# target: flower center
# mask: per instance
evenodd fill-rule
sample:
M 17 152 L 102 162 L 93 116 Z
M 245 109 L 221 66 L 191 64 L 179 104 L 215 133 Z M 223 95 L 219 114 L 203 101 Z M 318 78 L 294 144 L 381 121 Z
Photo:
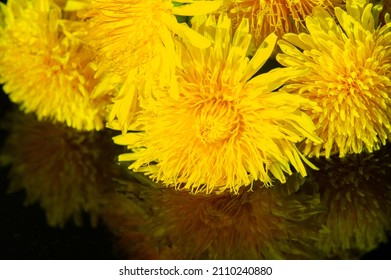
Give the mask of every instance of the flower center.
M 214 100 L 205 103 L 201 105 L 197 111 L 196 127 L 197 133 L 198 138 L 204 143 L 213 143 L 229 139 L 238 132 L 239 121 L 238 114 L 234 107 L 230 102 L 221 100 Z
M 344 75 L 340 75 L 337 77 L 338 81 L 337 85 L 336 86 L 339 91 L 343 90 L 345 92 L 348 94 L 352 94 L 353 95 L 359 93 L 368 88 L 368 87 L 363 81 L 366 77 L 362 77 L 361 73 L 354 71 L 353 71 L 348 74 Z

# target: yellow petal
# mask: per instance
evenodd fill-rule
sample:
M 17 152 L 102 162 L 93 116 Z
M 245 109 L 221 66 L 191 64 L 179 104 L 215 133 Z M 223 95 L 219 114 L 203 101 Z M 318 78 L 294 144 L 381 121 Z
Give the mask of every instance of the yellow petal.
M 117 117 L 122 131 L 124 133 L 126 132 L 129 126 L 133 121 L 134 115 L 136 111 L 138 98 L 138 91 L 136 86 L 134 83 L 134 75 L 129 75 L 125 83 L 120 90 L 119 94 L 113 99 L 114 103 L 111 111 L 109 117 L 109 122 L 113 120 Z
M 211 41 L 206 38 L 198 33 L 187 26 L 187 24 L 183 23 L 180 24 L 176 22 L 175 18 L 170 18 L 166 17 L 165 21 L 169 28 L 171 30 L 180 37 L 186 41 L 187 41 L 192 45 L 199 48 L 206 48 L 210 46 L 211 45 Z
M 277 40 L 277 36 L 273 33 L 267 37 L 258 49 L 253 57 L 248 64 L 248 65 L 241 79 L 242 82 L 249 80 L 264 64 L 269 58 L 275 47 L 276 42 Z
M 190 3 L 194 3 L 194 0 L 174 0 L 176 1 L 172 1 L 174 4 L 175 6 L 175 3 L 179 3 L 186 4 Z
M 41 0 L 36 3 L 38 10 L 44 12 L 48 12 L 50 9 L 49 1 L 47 0 Z
M 83 8 L 87 7 L 87 4 L 89 4 L 85 1 L 79 0 L 68 0 L 64 9 L 66 11 L 75 11 L 85 9 Z
M 118 160 L 121 161 L 133 161 L 137 160 L 137 158 L 134 153 L 124 153 L 126 154 L 122 154 L 118 156 Z M 118 143 L 116 142 L 116 144 L 120 144 Z
M 247 86 L 253 86 L 261 88 L 265 90 L 265 92 L 270 92 L 278 88 L 284 84 L 288 80 L 294 78 L 301 77 L 307 74 L 310 71 L 306 69 L 303 70 L 299 69 L 295 69 L 291 67 L 286 68 L 276 68 L 266 73 L 261 74 L 250 80 L 247 84 Z
M 221 1 L 198 1 L 193 3 L 174 7 L 172 9 L 173 14 L 183 16 L 190 16 L 207 14 L 215 11 L 222 5 Z
M 134 133 L 129 132 L 129 133 L 118 135 L 112 138 L 114 143 L 118 144 L 119 145 L 124 145 L 133 146 L 134 144 L 135 143 L 140 140 L 140 136 L 139 133 Z

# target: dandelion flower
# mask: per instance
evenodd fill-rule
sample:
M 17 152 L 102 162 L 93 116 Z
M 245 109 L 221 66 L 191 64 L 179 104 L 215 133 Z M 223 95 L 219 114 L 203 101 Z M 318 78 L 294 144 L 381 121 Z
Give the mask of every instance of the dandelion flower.
M 307 162 L 297 150 L 294 144 L 307 138 L 318 143 L 319 139 L 313 134 L 314 126 L 308 116 L 301 111 L 301 107 L 314 105 L 307 100 L 298 95 L 272 91 L 278 88 L 289 78 L 304 73 L 288 68 L 275 70 L 252 78 L 268 58 L 275 46 L 276 36 L 271 34 L 250 61 L 246 56 L 251 39 L 248 22 L 246 18 L 231 37 L 230 19 L 223 15 L 217 23 L 211 16 L 206 21 L 198 18 L 193 21 L 193 27 L 207 38 L 211 38 L 214 42 L 210 49 L 200 49 L 178 41 L 178 51 L 181 55 L 181 67 L 176 68 L 178 79 L 179 97 L 173 98 L 163 89 L 154 91 L 155 98 L 140 100 L 141 109 L 131 129 L 141 130 L 140 134 L 132 132 L 114 138 L 117 144 L 127 145 L 133 152 L 119 156 L 121 161 L 133 161 L 129 168 L 136 171 L 145 173 L 155 180 L 167 185 L 196 192 L 207 192 L 228 190 L 237 193 L 240 186 L 250 185 L 254 180 L 260 180 L 269 186 L 272 182 L 271 174 L 280 181 L 285 182 L 285 173 L 291 174 L 291 165 L 304 176 L 306 172 L 303 162 Z
M 109 107 L 110 112 L 108 122 L 111 127 L 118 125 L 122 131 L 126 131 L 133 120 L 137 108 L 138 94 L 148 94 L 149 84 L 157 82 L 161 85 L 169 87 L 172 94 L 176 95 L 175 83 L 173 73 L 177 61 L 174 49 L 173 35 L 177 35 L 196 46 L 204 48 L 210 45 L 210 41 L 191 29 L 184 23 L 178 23 L 175 15 L 184 16 L 190 16 L 208 13 L 219 8 L 221 1 L 190 1 L 148 0 L 92 0 L 87 2 L 84 9 L 79 13 L 87 22 L 86 28 L 88 35 L 85 40 L 96 51 L 98 71 L 112 71 L 121 78 L 120 88 L 113 101 L 113 105 Z M 147 83 L 140 89 L 140 85 Z M 68 5 L 70 9 L 73 5 Z
M 1 152 L 0 162 L 4 165 L 10 165 L 10 192 L 25 190 L 27 204 L 39 203 L 46 212 L 47 219 L 49 226 L 63 226 L 69 221 L 74 221 L 78 226 L 82 221 L 82 217 L 86 212 L 91 216 L 91 224 L 95 225 L 105 203 L 104 195 L 112 189 L 114 185 L 111 180 L 112 176 L 117 175 L 114 163 L 116 148 L 112 143 L 110 136 L 100 132 L 81 132 L 59 124 L 55 125 L 47 121 L 38 121 L 32 114 L 26 115 L 18 112 L 8 115 L 5 124 L 9 133 Z M 111 158 L 113 163 L 107 161 Z
M 279 44 L 284 53 L 277 56 L 277 60 L 285 66 L 291 66 L 301 69 L 309 69 L 309 74 L 289 80 L 284 90 L 293 93 L 297 93 L 316 102 L 323 110 L 315 112 L 311 110 L 306 111 L 311 117 L 317 127 L 316 133 L 325 141 L 320 145 L 307 142 L 304 148 L 304 153 L 313 156 L 337 154 L 341 157 L 352 153 L 371 152 L 380 148 L 391 135 L 391 101 L 390 97 L 391 87 L 391 22 L 381 26 L 376 26 L 377 18 L 371 13 L 378 14 L 378 9 L 373 8 L 371 4 L 361 6 L 348 1 L 346 12 L 340 8 L 335 8 L 336 23 L 331 14 L 320 8 L 315 9 L 313 17 L 307 17 L 306 24 L 310 34 L 287 34 Z
M 250 31 L 253 37 L 255 47 L 257 48 L 268 35 L 273 32 L 279 37 L 288 32 L 297 33 L 305 29 L 304 18 L 311 14 L 314 7 L 323 7 L 329 10 L 336 6 L 341 6 L 344 1 L 342 0 L 227 0 L 219 11 L 223 11 L 227 13 L 229 17 L 233 20 L 233 28 L 235 29 L 239 25 L 242 18 L 248 18 L 250 22 Z
M 274 189 L 258 189 L 253 192 L 242 190 L 238 196 L 227 193 L 218 195 L 192 194 L 182 191 L 158 187 L 140 188 L 129 182 L 129 191 L 122 190 L 124 194 L 128 196 L 129 204 L 139 204 L 148 216 L 138 229 L 132 226 L 122 232 L 121 246 L 125 246 L 122 251 L 129 254 L 124 257 L 131 258 L 188 259 L 273 259 L 296 258 L 317 258 L 316 249 L 310 250 L 310 246 L 304 246 L 317 231 L 304 225 L 306 220 L 323 210 L 318 196 L 304 195 L 299 196 L 289 195 L 284 185 Z M 128 215 L 125 220 L 134 220 L 133 215 Z M 137 235 L 144 238 L 134 239 Z M 124 220 L 121 224 L 127 224 Z M 148 247 L 146 241 L 150 242 Z M 296 177 L 293 181 L 300 178 Z
M 152 55 L 156 55 L 156 50 L 164 44 L 168 48 L 173 45 L 171 34 L 175 33 L 191 41 L 195 44 L 204 47 L 210 42 L 189 28 L 184 24 L 180 24 L 176 22 L 175 14 L 182 15 L 192 15 L 215 10 L 219 7 L 219 1 L 183 1 L 174 1 L 179 3 L 183 2 L 191 4 L 180 6 L 175 6 L 172 1 L 164 0 L 90 0 L 81 15 L 88 20 L 88 25 L 87 29 L 89 34 L 88 39 L 98 52 L 99 56 L 103 63 L 107 63 L 119 73 L 126 73 L 129 69 L 142 64 L 151 59 Z
M 320 159 L 316 163 L 320 170 L 308 175 L 306 184 L 310 184 L 320 196 L 322 202 L 328 210 L 318 215 L 315 222 L 324 225 L 322 229 L 316 246 L 327 254 L 328 258 L 346 258 L 357 257 L 377 248 L 383 242 L 387 242 L 389 233 L 391 229 L 391 186 L 389 176 L 391 169 L 390 147 L 386 147 L 372 154 L 364 153 L 348 156 L 341 159 L 335 156 L 328 159 Z
M 91 56 L 90 52 L 77 38 L 77 23 L 71 14 L 64 14 L 54 2 L 49 0 L 11 0 L 6 4 L 0 4 L 1 23 L 0 28 L 0 83 L 4 83 L 4 90 L 13 102 L 20 104 L 22 110 L 28 113 L 32 112 L 36 113 L 39 119 L 50 119 L 54 121 L 66 123 L 67 125 L 80 130 L 90 130 L 103 128 L 106 114 L 106 106 L 110 100 L 107 94 L 94 98 L 93 89 L 100 82 L 94 78 L 95 71 L 90 67 Z

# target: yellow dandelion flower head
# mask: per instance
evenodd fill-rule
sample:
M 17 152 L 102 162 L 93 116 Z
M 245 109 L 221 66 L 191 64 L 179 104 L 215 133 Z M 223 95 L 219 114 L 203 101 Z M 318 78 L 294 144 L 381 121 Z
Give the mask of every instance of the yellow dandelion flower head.
M 28 113 L 32 112 L 36 113 L 39 119 L 48 118 L 54 121 L 62 122 L 74 128 L 83 130 L 103 129 L 106 112 L 105 108 L 109 100 L 107 96 L 93 98 L 92 92 L 98 81 L 94 79 L 94 71 L 89 65 L 91 57 L 90 53 L 80 42 L 77 38 L 77 23 L 72 18 L 72 14 L 67 14 L 70 18 L 66 18 L 59 7 L 51 0 L 11 0 L 6 4 L 1 4 L 0 15 L 2 19 L 0 27 L 0 50 L 2 54 L 0 58 L 0 83 L 4 83 L 4 90 L 13 102 L 20 104 L 21 108 Z
M 114 187 L 111 179 L 116 173 L 115 154 L 117 150 L 110 137 L 102 132 L 82 132 L 72 129 L 61 124 L 56 125 L 47 121 L 38 121 L 34 115 L 15 112 L 6 117 L 5 125 L 9 133 L 1 152 L 0 161 L 1 165 L 10 165 L 10 192 L 25 190 L 27 204 L 39 203 L 46 212 L 47 221 L 50 226 L 63 226 L 72 219 L 78 226 L 82 221 L 82 216 L 86 213 L 90 214 L 92 224 L 95 225 L 105 202 L 104 194 Z M 113 164 L 107 164 L 109 158 L 113 158 Z M 104 162 L 103 166 L 98 162 Z
M 166 57 L 167 53 L 161 48 L 164 48 L 169 51 L 173 50 L 172 34 L 176 34 L 190 41 L 194 44 L 201 47 L 205 47 L 210 44 L 207 40 L 192 30 L 185 24 L 179 24 L 174 15 L 191 15 L 207 13 L 216 10 L 220 5 L 219 1 L 185 1 L 155 0 L 87 0 L 88 4 L 85 5 L 85 9 L 80 13 L 83 18 L 87 19 L 88 23 L 87 25 L 88 35 L 86 40 L 95 48 L 102 67 L 109 67 L 117 73 L 123 76 L 127 76 L 129 69 L 143 64 L 150 60 L 155 56 L 160 54 Z M 187 3 L 184 5 L 176 5 L 174 4 Z M 168 55 L 172 57 L 172 52 Z
M 380 148 L 391 135 L 391 101 L 390 97 L 391 87 L 391 22 L 379 27 L 374 23 L 378 20 L 373 14 L 378 14 L 378 9 L 373 9 L 371 4 L 361 6 L 355 2 L 347 2 L 347 11 L 335 7 L 335 14 L 337 21 L 323 9 L 315 9 L 313 17 L 307 17 L 306 24 L 310 34 L 287 34 L 279 43 L 280 47 L 284 53 L 277 56 L 278 61 L 285 66 L 292 66 L 297 68 L 310 70 L 310 74 L 290 80 L 285 88 L 289 92 L 297 92 L 315 102 L 323 109 L 317 112 L 307 111 L 317 127 L 316 133 L 325 141 L 319 146 L 308 142 L 303 149 L 305 154 L 328 157 L 332 154 L 339 153 L 340 158 L 347 154 L 365 151 L 371 152 Z
M 202 49 L 178 42 L 178 52 L 182 54 L 181 65 L 176 72 L 180 96 L 172 98 L 164 89 L 154 91 L 154 98 L 140 100 L 141 110 L 131 128 L 141 130 L 140 134 L 131 132 L 114 138 L 117 144 L 127 145 L 133 152 L 119 156 L 120 160 L 131 161 L 130 169 L 148 174 L 152 178 L 167 185 L 196 192 L 207 192 L 229 190 L 236 193 L 241 186 L 248 185 L 258 179 L 268 185 L 272 183 L 271 174 L 281 182 L 285 182 L 285 173 L 291 174 L 291 165 L 304 176 L 306 173 L 304 165 L 305 160 L 295 147 L 295 143 L 307 137 L 314 141 L 320 141 L 313 134 L 314 127 L 309 117 L 300 110 L 302 106 L 313 105 L 301 96 L 279 92 L 272 92 L 291 77 L 302 73 L 289 68 L 279 69 L 251 78 L 263 65 L 273 50 L 277 37 L 271 34 L 250 61 L 246 56 L 251 39 L 248 29 L 248 20 L 244 20 L 233 36 L 231 34 L 230 21 L 226 16 L 222 16 L 217 23 L 212 16 L 205 20 L 197 19 L 193 20 L 193 27 L 206 37 L 213 41 L 212 48 Z
M 319 6 L 328 9 L 338 6 L 342 6 L 344 0 L 261 0 L 226 0 L 219 11 L 225 11 L 233 21 L 233 27 L 235 28 L 239 25 L 242 18 L 248 18 L 250 22 L 250 31 L 253 36 L 255 48 L 257 48 L 268 35 L 273 32 L 279 37 L 288 32 L 296 33 L 305 29 L 304 20 L 306 16 L 311 15 L 313 8 Z
M 325 252 L 329 258 L 341 257 L 345 258 L 358 257 L 376 248 L 383 242 L 387 242 L 389 233 L 391 229 L 391 187 L 389 175 L 391 166 L 390 147 L 387 146 L 371 154 L 363 153 L 340 158 L 333 156 L 329 159 L 319 159 L 316 163 L 320 170 L 309 175 L 307 181 L 320 195 L 321 199 L 327 210 L 316 218 L 316 222 L 324 225 L 319 237 L 317 247 Z
M 149 85 L 157 82 L 162 85 L 170 87 L 170 91 L 176 94 L 176 90 L 171 86 L 176 83 L 173 74 L 175 66 L 177 62 L 173 39 L 173 35 L 179 36 L 184 40 L 198 47 L 204 48 L 210 45 L 210 41 L 190 28 L 184 23 L 178 23 L 175 16 L 189 16 L 208 13 L 219 8 L 221 1 L 198 1 L 186 0 L 182 1 L 156 0 L 75 0 L 68 3 L 67 9 L 81 10 L 78 14 L 88 22 L 85 27 L 88 35 L 84 39 L 95 51 L 98 73 L 109 72 L 119 76 L 119 81 L 113 82 L 119 84 L 119 89 L 109 109 L 108 125 L 126 131 L 133 120 L 134 114 L 137 110 L 138 94 L 149 95 Z M 111 78 L 105 79 L 112 83 Z
M 152 242 L 147 251 L 151 252 L 151 248 L 155 248 L 155 254 L 151 254 L 163 259 L 265 259 L 302 258 L 313 258 L 318 256 L 312 255 L 316 250 L 309 250 L 311 246 L 307 243 L 316 232 L 313 227 L 309 232 L 305 224 L 306 220 L 323 210 L 318 196 L 288 194 L 289 187 L 284 185 L 278 188 L 268 189 L 258 189 L 253 192 L 244 190 L 238 195 L 226 193 L 218 195 L 194 194 L 160 187 L 143 188 L 139 195 L 132 195 L 146 211 L 149 218 L 145 219 L 145 224 L 138 229 L 139 236 L 145 235 L 144 239 Z M 137 231 L 130 227 L 129 230 L 124 232 L 126 236 L 135 236 Z M 298 176 L 290 178 L 289 182 L 293 185 L 302 179 Z M 129 239 L 127 247 L 134 248 L 138 245 L 131 245 Z M 133 250 L 134 256 L 144 253 Z M 145 248 L 145 242 L 141 242 L 141 248 Z M 303 244 L 309 245 L 303 252 Z

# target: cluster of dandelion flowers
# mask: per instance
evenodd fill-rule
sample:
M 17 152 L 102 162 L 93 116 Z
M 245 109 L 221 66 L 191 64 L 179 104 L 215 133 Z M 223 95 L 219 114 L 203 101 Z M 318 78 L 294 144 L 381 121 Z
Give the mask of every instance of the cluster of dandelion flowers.
M 317 216 L 315 222 L 324 225 L 322 229 L 316 246 L 326 253 L 327 258 L 345 258 L 358 257 L 376 248 L 382 243 L 388 241 L 388 235 L 391 229 L 391 192 L 390 175 L 391 162 L 389 145 L 371 154 L 365 153 L 350 155 L 341 159 L 334 155 L 329 159 L 320 158 L 316 163 L 320 170 L 308 175 L 307 183 L 320 194 L 321 201 L 328 210 Z
M 337 6 L 341 6 L 345 2 L 341 0 L 259 0 L 229 0 L 224 2 L 224 4 L 218 11 L 225 11 L 233 21 L 234 28 L 238 26 L 242 18 L 248 18 L 250 22 L 250 31 L 253 37 L 255 47 L 257 48 L 269 34 L 273 32 L 279 37 L 288 32 L 297 33 L 305 29 L 304 21 L 305 17 L 312 14 L 312 8 L 320 6 L 329 10 Z
M 351 153 L 371 152 L 380 148 L 391 135 L 391 101 L 390 97 L 391 87 L 391 22 L 381 26 L 376 26 L 378 10 L 370 4 L 362 6 L 348 1 L 346 12 L 340 8 L 335 8 L 335 12 L 338 22 L 333 19 L 333 15 L 329 14 L 323 9 L 315 9 L 313 16 L 305 19 L 309 34 L 287 34 L 279 43 L 280 48 L 285 53 L 277 55 L 277 59 L 282 65 L 310 71 L 308 75 L 298 77 L 287 82 L 284 90 L 300 94 L 304 97 L 316 102 L 323 110 L 314 113 L 311 109 L 307 111 L 317 127 L 316 133 L 325 141 L 319 146 L 309 142 L 305 144 L 303 150 L 306 155 L 314 156 L 337 154 L 341 157 Z
M 238 195 L 231 194 L 226 192 L 222 194 L 191 194 L 185 191 L 176 191 L 170 188 L 158 187 L 147 187 L 128 182 L 128 192 L 125 187 L 122 192 L 129 200 L 127 208 L 137 205 L 146 211 L 142 214 L 147 216 L 144 223 L 134 228 L 132 221 L 127 230 L 123 227 L 119 235 L 119 240 L 126 258 L 193 259 L 256 259 L 319 258 L 321 255 L 311 255 L 318 250 L 309 250 L 318 231 L 305 225 L 307 219 L 322 211 L 319 196 L 287 194 L 289 187 L 281 186 L 272 189 L 258 188 L 252 192 L 242 189 Z M 129 224 L 126 220 L 134 221 L 134 215 L 127 215 L 119 224 Z
M 39 203 L 46 212 L 47 221 L 50 226 L 63 226 L 68 222 L 75 222 L 78 226 L 82 221 L 82 217 L 86 212 L 91 216 L 91 224 L 95 225 L 98 219 L 102 208 L 105 203 L 105 196 L 113 187 L 112 178 L 116 173 L 115 154 L 118 153 L 117 148 L 112 142 L 110 135 L 106 135 L 102 132 L 81 132 L 60 124 L 56 125 L 48 121 L 38 121 L 35 115 L 18 112 L 14 112 L 6 116 L 5 127 L 10 132 L 1 152 L 0 160 L 3 165 L 10 165 L 10 192 L 25 190 L 27 204 Z M 112 165 L 107 161 L 112 158 Z
M 49 119 L 67 124 L 67 125 L 80 130 L 89 130 L 100 129 L 104 127 L 106 111 L 106 106 L 110 100 L 107 95 L 93 96 L 94 87 L 100 82 L 94 78 L 95 72 L 90 65 L 91 53 L 78 39 L 78 24 L 72 13 L 65 13 L 52 0 L 10 0 L 5 4 L 1 3 L 0 15 L 2 19 L 0 31 L 0 83 L 4 84 L 3 88 L 13 102 L 20 104 L 22 111 L 36 113 L 39 119 Z
M 181 55 L 181 67 L 177 68 L 179 94 L 178 98 L 173 98 L 163 89 L 154 91 L 155 99 L 151 98 L 139 101 L 141 109 L 131 129 L 142 130 L 138 133 L 132 132 L 119 136 L 114 139 L 117 144 L 127 145 L 133 152 L 119 156 L 120 161 L 133 161 L 129 168 L 135 171 L 143 172 L 155 180 L 176 188 L 209 193 L 227 189 L 237 194 L 239 187 L 251 184 L 253 180 L 260 180 L 269 186 L 273 182 L 270 173 L 281 182 L 285 181 L 285 173 L 291 174 L 291 165 L 304 176 L 306 173 L 303 162 L 307 162 L 297 150 L 295 143 L 307 138 L 318 143 L 320 140 L 313 134 L 314 126 L 309 117 L 300 110 L 304 106 L 314 105 L 302 96 L 280 92 L 271 92 L 283 84 L 289 78 L 304 73 L 290 68 L 278 69 L 250 78 L 260 69 L 274 49 L 276 36 L 271 34 L 250 61 L 246 56 L 251 39 L 249 32 L 248 20 L 244 19 L 232 37 L 230 20 L 222 15 L 217 23 L 212 16 L 206 20 L 199 17 L 193 18 L 193 28 L 214 42 L 210 48 L 200 49 L 179 41 L 176 48 Z

